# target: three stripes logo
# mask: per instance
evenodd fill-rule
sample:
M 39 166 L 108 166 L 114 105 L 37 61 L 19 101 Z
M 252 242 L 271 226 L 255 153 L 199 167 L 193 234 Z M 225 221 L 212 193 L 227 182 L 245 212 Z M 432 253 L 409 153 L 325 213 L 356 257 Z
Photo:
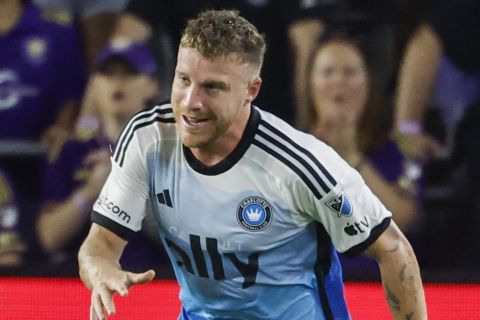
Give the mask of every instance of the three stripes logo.
M 157 194 L 157 198 L 159 203 L 167 206 L 171 208 L 173 208 L 173 204 L 171 199 L 169 190 L 167 189 L 166 189 L 162 192 Z

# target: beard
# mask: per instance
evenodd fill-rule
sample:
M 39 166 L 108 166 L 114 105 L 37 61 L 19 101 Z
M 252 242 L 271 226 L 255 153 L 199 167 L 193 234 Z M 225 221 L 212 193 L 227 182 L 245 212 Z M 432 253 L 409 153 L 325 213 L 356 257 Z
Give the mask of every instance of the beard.
M 184 123 L 183 114 L 180 107 L 177 106 L 174 110 L 174 116 L 176 121 L 177 129 L 180 135 L 181 139 L 183 145 L 189 148 L 200 148 L 207 147 L 225 134 L 231 126 L 232 120 L 230 119 L 223 119 L 213 116 L 209 116 L 207 125 L 198 129 L 192 129 L 185 127 Z

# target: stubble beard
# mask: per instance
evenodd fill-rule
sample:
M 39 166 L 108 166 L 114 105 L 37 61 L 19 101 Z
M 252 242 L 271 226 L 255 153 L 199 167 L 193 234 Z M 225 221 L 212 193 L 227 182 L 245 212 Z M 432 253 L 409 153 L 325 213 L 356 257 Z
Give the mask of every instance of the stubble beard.
M 214 122 L 208 125 L 210 126 L 204 130 L 194 131 L 192 132 L 182 126 L 182 115 L 177 109 L 175 112 L 175 117 L 177 124 L 177 129 L 180 135 L 181 140 L 183 145 L 189 148 L 204 148 L 209 146 L 219 138 L 226 133 L 230 126 L 231 121 L 215 119 L 210 121 Z

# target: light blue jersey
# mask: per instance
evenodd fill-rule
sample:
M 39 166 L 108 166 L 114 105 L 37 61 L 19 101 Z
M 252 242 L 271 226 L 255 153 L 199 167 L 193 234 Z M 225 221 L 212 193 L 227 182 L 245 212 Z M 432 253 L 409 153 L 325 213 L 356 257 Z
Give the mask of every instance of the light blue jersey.
M 133 117 L 122 133 L 112 159 L 112 171 L 94 207 L 93 221 L 108 228 L 124 238 L 140 230 L 143 217 L 151 209 L 158 222 L 158 230 L 173 265 L 180 288 L 180 297 L 183 306 L 179 319 L 268 319 L 277 320 L 350 319 L 344 299 L 341 271 L 336 252 L 359 252 L 375 240 L 389 224 L 391 215 L 366 186 L 360 175 L 325 144 L 312 136 L 296 130 L 275 116 L 253 106 L 248 125 L 238 146 L 228 157 L 216 165 L 208 167 L 196 160 L 188 148 L 183 147 L 175 126 L 171 106 L 166 104 L 142 112 Z

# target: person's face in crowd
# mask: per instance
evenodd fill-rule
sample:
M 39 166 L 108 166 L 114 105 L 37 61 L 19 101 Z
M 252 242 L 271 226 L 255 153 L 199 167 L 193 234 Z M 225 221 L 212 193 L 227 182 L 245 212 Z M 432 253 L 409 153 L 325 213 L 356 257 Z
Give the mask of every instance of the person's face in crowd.
M 171 100 L 178 129 L 184 145 L 191 148 L 200 148 L 207 149 L 221 146 L 236 141 L 243 131 L 244 125 L 241 120 L 248 118 L 250 102 L 255 98 L 259 90 L 261 81 L 253 67 L 248 64 L 239 62 L 228 58 L 219 58 L 212 61 L 205 58 L 196 49 L 180 47 L 178 57 L 172 89 Z
M 122 121 L 126 121 L 135 113 L 145 107 L 145 103 L 155 95 L 158 89 L 156 82 L 150 76 L 136 73 L 128 63 L 120 59 L 114 58 L 107 62 L 101 72 L 96 75 L 95 84 L 99 89 L 96 99 L 99 109 L 103 116 L 108 117 L 113 117 Z
M 320 48 L 315 57 L 310 80 L 313 101 L 319 120 L 324 123 L 345 125 L 352 124 L 357 122 L 365 107 L 367 99 L 369 87 L 366 66 L 361 54 L 356 47 L 346 42 L 334 41 Z

